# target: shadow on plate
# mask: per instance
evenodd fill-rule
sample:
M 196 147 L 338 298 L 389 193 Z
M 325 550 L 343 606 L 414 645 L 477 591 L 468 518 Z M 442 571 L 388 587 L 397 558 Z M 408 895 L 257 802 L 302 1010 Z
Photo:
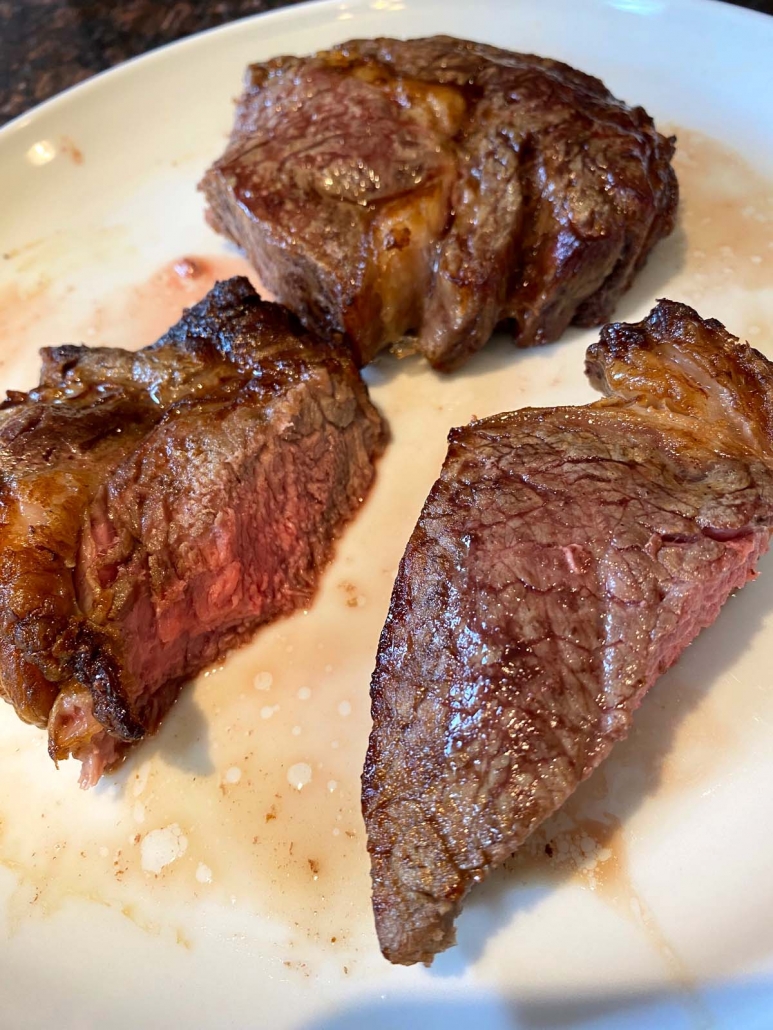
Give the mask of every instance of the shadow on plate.
M 159 756 L 165 764 L 197 777 L 204 777 L 214 772 L 215 768 L 210 752 L 210 737 L 208 721 L 196 700 L 192 684 L 186 684 L 182 689 L 181 694 L 156 735 L 149 737 L 131 749 L 123 766 L 114 776 L 104 777 L 94 790 L 98 791 L 111 789 L 113 783 L 118 783 L 122 792 L 128 789 L 134 776 L 141 765 Z
M 773 1006 L 773 980 L 761 979 L 730 982 L 708 987 L 691 999 L 672 991 L 625 992 L 579 997 L 564 996 L 527 999 L 497 998 L 482 994 L 436 997 L 417 996 L 360 1002 L 348 1009 L 302 1025 L 304 1030 L 444 1030 L 602 1030 L 648 1030 L 661 1026 L 674 1030 L 735 1030 L 739 1027 L 767 1027 Z

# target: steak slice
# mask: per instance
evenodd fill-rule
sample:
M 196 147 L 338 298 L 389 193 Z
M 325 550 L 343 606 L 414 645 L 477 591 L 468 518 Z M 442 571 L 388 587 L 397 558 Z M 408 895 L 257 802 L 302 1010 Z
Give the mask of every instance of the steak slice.
M 246 279 L 236 278 L 218 285 L 153 346 L 139 352 L 66 346 L 44 350 L 40 386 L 28 393 L 10 392 L 0 414 L 0 689 L 23 719 L 48 728 L 50 754 L 56 761 L 72 755 L 83 762 L 81 784 L 88 787 L 119 761 L 127 745 L 154 731 L 184 682 L 265 623 L 308 602 L 343 524 L 354 515 L 374 477 L 374 460 L 384 446 L 385 429 L 348 354 L 309 335 L 279 306 L 261 301 Z
M 309 57 L 282 57 L 249 67 L 228 149 L 201 181 L 212 225 L 241 246 L 275 297 L 321 334 L 345 333 L 362 364 L 408 335 L 436 369 L 453 370 L 484 344 L 500 321 L 510 321 L 517 344 L 526 346 L 555 340 L 569 324 L 595 325 L 607 320 L 656 241 L 673 230 L 678 187 L 670 162 L 674 141 L 659 135 L 645 110 L 620 103 L 600 81 L 559 62 L 443 36 L 404 41 L 385 39 L 351 41 Z
M 588 352 L 587 373 L 610 397 L 584 407 L 529 409 L 491 417 L 451 431 L 448 455 L 408 544 L 395 585 L 371 687 L 373 724 L 363 777 L 363 806 L 372 865 L 373 907 L 383 955 L 395 963 L 427 962 L 454 942 L 454 920 L 469 889 L 510 856 L 543 820 L 554 812 L 625 736 L 644 694 L 701 630 L 712 623 L 729 594 L 752 578 L 773 526 L 773 364 L 685 305 L 663 301 L 639 325 L 610 324 Z

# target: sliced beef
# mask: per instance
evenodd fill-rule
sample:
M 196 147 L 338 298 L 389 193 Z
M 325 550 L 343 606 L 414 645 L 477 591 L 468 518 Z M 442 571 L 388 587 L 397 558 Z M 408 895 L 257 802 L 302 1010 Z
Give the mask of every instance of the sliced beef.
M 50 754 L 57 760 L 73 755 L 83 761 L 82 784 L 89 786 L 119 760 L 126 746 L 155 730 L 185 681 L 263 624 L 308 602 L 343 524 L 355 513 L 374 477 L 374 460 L 384 445 L 385 429 L 348 354 L 309 335 L 281 307 L 261 301 L 245 278 L 220 283 L 156 344 L 140 352 L 67 346 L 44 350 L 40 386 L 28 393 L 11 392 L 0 413 L 0 689 L 23 719 L 48 728 Z
M 435 367 L 449 371 L 486 343 L 497 323 L 508 321 L 519 346 L 554 341 L 570 323 L 593 326 L 606 320 L 656 241 L 673 230 L 678 188 L 671 164 L 673 141 L 660 135 L 642 107 L 630 108 L 613 97 L 600 81 L 558 62 L 443 36 L 405 41 L 385 39 L 351 41 L 310 57 L 281 57 L 249 68 L 229 146 L 202 181 L 213 226 L 243 247 L 267 287 L 308 325 L 324 334 L 345 333 L 363 364 L 384 347 L 408 336 Z
M 393 963 L 427 962 L 454 942 L 454 920 L 469 889 L 508 857 L 543 820 L 554 812 L 626 734 L 643 695 L 701 630 L 712 623 L 729 594 L 752 578 L 773 526 L 773 364 L 685 305 L 662 301 L 643 323 L 608 325 L 588 353 L 588 374 L 609 396 L 585 407 L 526 409 L 485 419 L 452 431 L 445 465 L 426 502 L 399 569 L 371 683 L 373 727 L 363 777 L 363 806 L 372 865 L 373 905 L 382 951 Z

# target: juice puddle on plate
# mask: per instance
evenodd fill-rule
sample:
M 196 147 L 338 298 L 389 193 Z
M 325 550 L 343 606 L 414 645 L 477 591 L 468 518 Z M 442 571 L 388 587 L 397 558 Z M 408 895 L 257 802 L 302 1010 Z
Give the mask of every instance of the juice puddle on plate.
M 244 257 L 234 253 L 217 255 L 182 255 L 164 265 L 144 281 L 127 291 L 118 291 L 95 308 L 91 318 L 81 328 L 82 342 L 108 346 L 119 346 L 134 350 L 149 345 L 164 334 L 180 317 L 183 309 L 191 306 L 201 300 L 217 281 L 237 276 L 247 276 L 265 299 L 271 299 Z
M 48 251 L 45 241 L 35 241 L 26 248 L 30 266 L 25 275 L 0 287 L 0 370 L 21 348 L 68 343 L 82 343 L 94 346 L 117 346 L 133 350 L 149 345 L 162 335 L 180 318 L 183 308 L 192 306 L 208 292 L 216 281 L 239 275 L 247 276 L 266 299 L 271 299 L 244 258 L 237 253 L 213 255 L 182 255 L 159 268 L 143 282 L 109 294 L 90 310 L 86 318 L 70 316 L 70 305 L 77 302 L 77 288 L 72 284 L 60 288 L 45 271 Z M 34 260 L 39 250 L 39 261 Z
M 674 282 L 667 285 L 668 297 L 690 303 L 705 317 L 719 317 L 733 334 L 757 346 L 767 344 L 773 350 L 773 181 L 752 166 L 738 153 L 719 141 L 685 128 L 671 127 L 662 129 L 677 136 L 674 164 L 680 187 L 677 234 L 660 244 L 660 248 L 681 247 L 682 252 Z M 649 260 L 656 262 L 663 251 L 657 248 Z M 720 302 L 722 314 L 715 308 Z
M 68 767 L 31 776 L 20 808 L 9 798 L 1 804 L 0 859 L 21 877 L 10 907 L 11 921 L 54 910 L 66 899 L 77 895 L 116 908 L 150 932 L 169 932 L 166 914 L 200 898 L 239 908 L 242 915 L 256 913 L 283 926 L 284 961 L 289 962 L 309 944 L 336 945 L 346 958 L 353 930 L 369 921 L 368 869 L 359 806 L 359 778 L 368 732 L 368 674 L 383 613 L 372 611 L 351 582 L 331 575 L 318 602 L 322 610 L 316 620 L 302 613 L 264 630 L 254 644 L 230 656 L 225 666 L 210 670 L 183 694 L 158 736 L 135 749 L 120 772 L 82 796 Z M 43 732 L 30 730 L 23 741 L 27 764 L 48 763 Z M 4 745 L 0 766 L 5 777 L 15 761 Z M 190 940 L 190 932 L 182 923 L 174 929 L 180 944 Z

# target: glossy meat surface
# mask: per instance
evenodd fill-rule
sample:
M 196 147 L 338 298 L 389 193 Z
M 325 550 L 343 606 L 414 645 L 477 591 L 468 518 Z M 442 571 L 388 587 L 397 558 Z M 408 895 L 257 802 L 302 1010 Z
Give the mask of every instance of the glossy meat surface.
M 571 322 L 588 326 L 605 321 L 656 241 L 673 229 L 678 190 L 672 166 L 673 142 L 658 134 L 645 110 L 617 101 L 600 81 L 555 61 L 440 36 L 413 40 L 356 40 L 306 58 L 284 57 L 250 67 L 229 146 L 202 181 L 212 224 L 244 248 L 266 286 L 305 322 L 323 334 L 344 333 L 363 364 L 384 347 L 409 337 L 435 367 L 448 370 L 461 364 L 485 343 L 498 323 L 508 321 L 519 346 L 554 341 Z
M 342 525 L 355 513 L 373 478 L 375 459 L 384 445 L 385 429 L 348 354 L 309 336 L 283 309 L 261 301 L 245 278 L 219 284 L 156 344 L 140 352 L 65 346 L 44 350 L 40 385 L 28 393 L 11 393 L 0 414 L 0 689 L 23 719 L 49 728 L 49 753 L 57 760 L 72 754 L 83 762 L 82 783 L 89 785 L 119 760 L 126 745 L 155 730 L 183 682 L 266 622 L 308 601 Z
M 585 407 L 530 409 L 495 416 L 452 431 L 447 458 L 407 547 L 396 581 L 371 686 L 373 725 L 363 778 L 363 806 L 371 858 L 375 920 L 383 953 L 394 963 L 427 962 L 454 941 L 454 920 L 469 889 L 514 852 L 535 827 L 555 811 L 629 730 L 633 713 L 652 684 L 698 633 L 715 619 L 728 594 L 752 577 L 773 525 L 773 367 L 766 359 L 684 305 L 663 301 L 642 324 L 607 326 L 588 353 L 588 374 L 609 396 Z

